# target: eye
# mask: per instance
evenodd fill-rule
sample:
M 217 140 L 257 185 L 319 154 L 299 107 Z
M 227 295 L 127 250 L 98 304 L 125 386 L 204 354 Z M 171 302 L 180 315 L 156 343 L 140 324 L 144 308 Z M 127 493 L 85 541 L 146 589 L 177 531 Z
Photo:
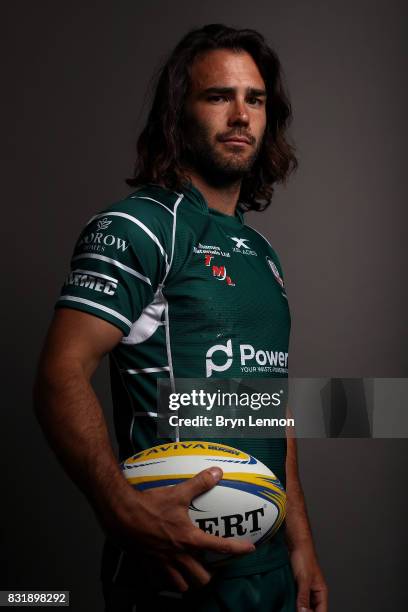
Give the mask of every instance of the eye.
M 263 99 L 253 96 L 251 96 L 251 97 L 247 99 L 248 104 L 250 104 L 256 106 L 262 106 L 264 103 Z
M 226 95 L 218 94 L 214 94 L 207 97 L 208 101 L 215 103 L 219 103 L 224 101 L 228 101 L 228 97 Z

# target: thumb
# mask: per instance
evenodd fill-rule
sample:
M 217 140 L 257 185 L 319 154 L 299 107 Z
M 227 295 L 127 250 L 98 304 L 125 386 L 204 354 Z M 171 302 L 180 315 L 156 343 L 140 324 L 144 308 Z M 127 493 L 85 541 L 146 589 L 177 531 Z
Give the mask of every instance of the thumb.
M 173 492 L 177 494 L 178 499 L 188 505 L 192 499 L 205 492 L 213 488 L 220 480 L 223 474 L 222 470 L 216 466 L 211 468 L 207 469 L 200 472 L 193 477 L 173 487 Z

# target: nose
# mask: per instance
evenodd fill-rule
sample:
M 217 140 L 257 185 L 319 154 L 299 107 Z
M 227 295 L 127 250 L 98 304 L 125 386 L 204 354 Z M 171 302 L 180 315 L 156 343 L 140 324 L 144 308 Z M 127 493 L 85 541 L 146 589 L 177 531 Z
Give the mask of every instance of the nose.
M 228 121 L 228 126 L 234 126 L 238 125 L 247 126 L 249 123 L 249 116 L 248 111 L 246 107 L 245 102 L 238 99 L 237 98 L 231 106 L 231 112 Z

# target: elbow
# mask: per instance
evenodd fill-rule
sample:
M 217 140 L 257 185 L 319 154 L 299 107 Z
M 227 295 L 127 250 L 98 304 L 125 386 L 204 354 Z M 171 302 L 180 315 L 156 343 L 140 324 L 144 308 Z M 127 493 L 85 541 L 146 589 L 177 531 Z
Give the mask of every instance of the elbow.
M 84 378 L 84 373 L 81 366 L 73 361 L 68 363 L 63 359 L 51 359 L 46 356 L 42 356 L 39 362 L 32 390 L 33 407 L 35 416 L 41 423 L 43 416 L 52 404 L 59 400 L 65 389 L 80 378 Z
M 51 368 L 47 368 L 43 360 L 40 360 L 37 370 L 32 390 L 32 398 L 34 413 L 38 421 L 42 422 L 41 416 L 44 412 L 44 409 L 53 393 L 53 389 L 57 386 L 57 377 Z

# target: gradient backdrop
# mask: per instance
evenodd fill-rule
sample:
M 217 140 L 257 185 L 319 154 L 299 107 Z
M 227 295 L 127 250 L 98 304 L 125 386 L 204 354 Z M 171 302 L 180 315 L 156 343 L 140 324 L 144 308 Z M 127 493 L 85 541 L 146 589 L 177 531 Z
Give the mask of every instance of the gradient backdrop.
M 129 192 L 123 180 L 131 171 L 135 139 L 145 116 L 149 81 L 162 60 L 187 29 L 212 22 L 259 29 L 279 52 L 287 77 L 295 114 L 292 134 L 297 144 L 301 167 L 286 188 L 279 188 L 271 208 L 264 214 L 251 213 L 246 220 L 269 236 L 284 266 L 292 312 L 291 376 L 408 377 L 407 340 L 407 231 L 405 155 L 407 138 L 406 32 L 407 2 L 265 1 L 257 0 L 177 1 L 64 2 L 60 1 L 19 2 L 2 8 L 3 90 L 2 186 L 3 212 L 1 217 L 4 293 L 2 447 L 1 557 L 3 588 L 71 590 L 72 609 L 78 612 L 103 609 L 98 579 L 102 534 L 87 503 L 55 461 L 31 412 L 31 390 L 37 356 L 80 228 L 93 213 Z M 300 440 L 299 449 L 302 476 L 318 551 L 331 588 L 331 612 L 379 612 L 404 609 L 405 593 L 407 493 L 405 489 L 408 440 Z M 96 376 L 96 385 L 109 420 L 111 412 L 106 362 Z

